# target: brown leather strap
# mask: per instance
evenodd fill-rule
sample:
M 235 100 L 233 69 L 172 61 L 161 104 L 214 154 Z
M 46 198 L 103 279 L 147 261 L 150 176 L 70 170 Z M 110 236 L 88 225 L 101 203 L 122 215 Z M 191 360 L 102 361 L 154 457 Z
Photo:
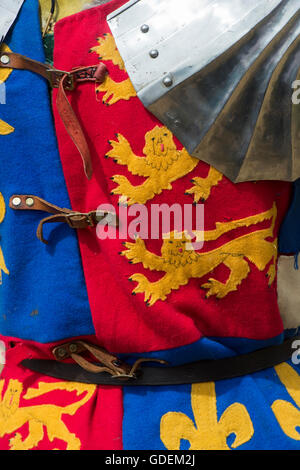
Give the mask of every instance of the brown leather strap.
M 62 361 L 66 359 L 71 358 L 83 369 L 89 372 L 96 373 L 107 372 L 112 376 L 118 378 L 136 378 L 136 372 L 143 362 L 155 362 L 166 365 L 166 360 L 142 358 L 135 361 L 133 366 L 127 364 L 101 347 L 95 345 L 81 340 L 80 340 L 60 345 L 54 348 L 52 352 L 57 361 Z M 81 356 L 85 353 L 88 353 L 99 361 L 100 366 L 90 362 Z
M 12 52 L 0 52 L 0 68 L 7 68 L 12 69 L 27 70 L 40 75 L 47 79 L 52 87 L 58 88 L 62 79 L 67 75 L 68 79 L 64 81 L 64 89 L 72 91 L 75 87 L 77 83 L 79 83 L 88 81 L 99 82 L 103 81 L 107 72 L 105 64 L 101 63 L 91 66 L 82 66 L 74 68 L 70 71 L 57 70 L 49 64 L 45 64 L 41 62 L 34 60 L 20 54 Z
M 73 142 L 77 148 L 81 156 L 83 163 L 85 173 L 88 179 L 91 179 L 93 172 L 89 148 L 80 124 L 66 95 L 65 90 L 68 89 L 68 83 L 70 75 L 66 73 L 60 80 L 56 103 L 58 111 L 66 129 Z M 97 80 L 98 82 L 102 82 L 107 72 L 106 66 L 102 63 L 93 71 L 93 76 L 89 76 L 88 69 L 85 67 L 75 69 L 71 72 L 72 76 L 76 77 L 76 82 L 80 82 L 90 80 Z
M 84 369 L 91 372 L 107 372 L 113 375 L 122 375 L 130 372 L 131 367 L 121 361 L 115 356 L 110 354 L 104 349 L 92 344 L 82 341 L 75 341 L 71 343 L 66 343 L 54 348 L 53 353 L 56 360 L 61 361 L 71 357 L 78 364 Z M 88 352 L 101 363 L 101 366 L 97 366 L 83 358 L 80 354 Z
M 108 212 L 98 211 L 96 210 L 85 213 L 78 212 L 65 208 L 61 208 L 48 202 L 43 199 L 33 195 L 14 195 L 10 197 L 9 207 L 15 210 L 33 210 L 46 212 L 54 215 L 52 215 L 41 220 L 37 229 L 37 236 L 39 240 L 46 244 L 48 243 L 43 236 L 43 227 L 45 223 L 63 222 L 68 224 L 71 228 L 78 229 L 83 229 L 89 227 L 94 227 L 104 219 L 107 221 Z M 110 214 L 109 224 L 114 225 L 118 225 L 114 215 Z
M 49 75 L 48 71 L 51 66 L 28 58 L 22 55 L 16 53 L 10 52 L 3 52 L 0 57 L 0 68 L 6 68 L 15 69 L 28 70 L 38 74 L 49 80 Z
M 95 66 L 78 67 L 73 69 L 69 72 L 57 70 L 51 66 L 31 59 L 19 54 L 11 52 L 4 52 L 0 54 L 0 68 L 6 68 L 28 70 L 42 76 L 48 80 L 52 87 L 58 88 L 57 100 L 56 101 L 58 112 L 68 133 L 79 152 L 82 159 L 85 173 L 88 179 L 91 179 L 93 172 L 89 148 L 85 137 L 79 122 L 70 104 L 66 95 L 65 90 L 72 91 L 78 83 L 89 81 L 101 83 L 104 79 L 107 72 L 106 66 L 102 63 Z
M 82 129 L 66 95 L 65 91 L 64 84 L 68 77 L 67 73 L 63 77 L 60 82 L 59 88 L 56 100 L 57 109 L 67 132 L 80 153 L 83 163 L 85 173 L 87 178 L 91 179 L 93 172 L 90 151 L 85 137 Z

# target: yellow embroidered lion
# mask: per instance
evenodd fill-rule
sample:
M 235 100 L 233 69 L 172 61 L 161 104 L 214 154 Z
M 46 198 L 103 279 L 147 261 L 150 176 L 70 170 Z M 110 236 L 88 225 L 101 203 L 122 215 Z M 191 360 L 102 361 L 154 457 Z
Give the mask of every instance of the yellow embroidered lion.
M 0 119 L 0 135 L 7 135 L 13 132 L 14 128 L 7 123 Z M 5 82 L 8 78 L 12 72 L 12 69 L 6 68 L 1 68 L 0 71 L 0 84 Z M 10 52 L 11 52 L 10 48 L 7 45 L 3 44 L 1 48 L 1 53 Z
M 28 435 L 23 441 L 20 434 L 16 433 L 14 437 L 10 439 L 10 450 L 28 450 L 37 446 L 44 437 L 44 426 L 47 432 L 49 440 L 52 441 L 56 438 L 61 440 L 67 443 L 67 450 L 79 450 L 82 444 L 75 434 L 69 432 L 67 427 L 62 420 L 62 415 L 75 415 L 79 408 L 89 401 L 96 389 L 96 386 L 86 384 L 61 382 L 57 383 L 40 383 L 38 388 L 29 388 L 23 398 L 30 399 L 41 396 L 52 391 L 63 390 L 69 392 L 76 391 L 77 396 L 86 393 L 81 399 L 70 405 L 62 407 L 48 404 L 20 407 L 20 400 L 23 389 L 23 385 L 18 380 L 10 379 L 8 385 L 6 392 L 2 395 L 4 384 L 4 380 L 0 380 L 0 394 L 2 398 L 0 406 L 0 437 L 12 433 L 20 428 L 27 423 L 29 427 Z
M 179 412 L 170 412 L 164 415 L 161 420 L 160 431 L 161 439 L 165 446 L 169 450 L 180 450 L 181 440 L 187 440 L 190 444 L 189 450 L 229 450 L 227 443 L 227 439 L 231 434 L 235 434 L 235 439 L 232 445 L 234 449 L 249 441 L 252 437 L 254 433 L 253 425 L 251 419 L 245 406 L 240 403 L 234 403 L 225 410 L 219 420 L 217 416 L 217 402 L 215 389 L 215 385 L 212 381 L 208 383 L 198 384 L 192 385 L 191 402 L 195 424 L 186 414 Z
M 176 290 L 187 284 L 191 278 L 202 278 L 222 264 L 230 269 L 229 279 L 224 283 L 212 278 L 201 287 L 207 290 L 206 297 L 215 296 L 219 299 L 223 298 L 231 292 L 236 291 L 244 279 L 246 279 L 250 271 L 249 260 L 261 271 L 265 270 L 268 264 L 271 263 L 267 274 L 270 286 L 273 282 L 276 274 L 277 246 L 277 240 L 268 242 L 267 238 L 273 238 L 273 234 L 277 212 L 275 203 L 272 208 L 266 212 L 228 223 L 217 223 L 215 230 L 204 232 L 204 241 L 217 240 L 220 236 L 234 229 L 241 227 L 248 227 L 271 219 L 271 227 L 252 232 L 234 239 L 211 251 L 201 253 L 193 251 L 189 236 L 184 233 L 177 233 L 173 232 L 164 239 L 161 250 L 161 257 L 148 251 L 142 239 L 137 239 L 135 243 L 125 242 L 127 250 L 120 253 L 133 263 L 132 264 L 142 263 L 143 268 L 167 273 L 158 282 L 151 282 L 142 274 L 137 273 L 131 276 L 129 280 L 134 281 L 138 283 L 132 293 L 136 294 L 144 292 L 146 305 L 152 306 L 159 300 L 165 300 L 167 296 L 172 290 Z
M 129 172 L 133 175 L 138 175 L 147 178 L 141 185 L 133 186 L 125 176 L 121 175 L 114 175 L 111 179 L 119 185 L 112 192 L 112 194 L 121 195 L 120 202 L 129 205 L 136 204 L 144 204 L 149 200 L 163 191 L 172 189 L 171 183 L 188 174 L 198 165 L 199 160 L 190 156 L 185 149 L 178 150 L 173 139 L 172 133 L 165 127 L 156 126 L 155 128 L 146 133 L 145 138 L 144 157 L 135 155 L 130 144 L 124 136 L 117 134 L 117 141 L 109 141 L 112 148 L 108 153 L 106 157 L 112 158 L 116 163 L 127 166 Z M 211 167 L 207 178 L 194 178 L 195 186 L 185 192 L 188 194 L 193 194 L 197 203 L 200 198 L 204 200 L 209 197 L 212 187 L 218 184 L 223 176 L 218 171 Z
M 103 101 L 104 104 L 111 105 L 116 103 L 120 100 L 128 100 L 131 98 L 136 96 L 136 92 L 129 78 L 119 82 L 117 82 L 110 78 L 108 73 L 105 79 L 96 89 L 97 92 L 104 92 Z M 98 45 L 90 49 L 90 52 L 94 52 L 98 54 L 100 60 L 106 61 L 110 61 L 121 70 L 125 69 L 123 61 L 117 49 L 113 36 L 109 33 L 103 35 L 104 37 L 97 38 Z

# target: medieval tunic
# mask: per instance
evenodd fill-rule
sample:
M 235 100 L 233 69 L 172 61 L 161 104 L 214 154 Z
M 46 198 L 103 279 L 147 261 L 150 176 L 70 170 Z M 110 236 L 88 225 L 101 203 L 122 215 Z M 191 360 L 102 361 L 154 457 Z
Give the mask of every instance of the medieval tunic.
M 1 424 L 1 448 L 46 448 L 183 450 L 188 449 L 299 449 L 300 401 L 300 370 L 295 360 L 258 373 L 230 380 L 189 385 L 156 387 L 105 387 L 61 381 L 31 372 L 19 364 L 23 358 L 53 358 L 52 347 L 68 339 L 83 338 L 119 355 L 129 363 L 140 357 L 166 359 L 172 366 L 198 360 L 224 358 L 281 343 L 284 333 L 277 303 L 276 279 L 278 230 L 289 203 L 290 183 L 266 182 L 234 184 L 206 164 L 191 157 L 169 130 L 143 108 L 130 82 L 106 21 L 106 16 L 125 2 L 114 0 L 109 3 L 61 20 L 55 27 L 54 67 L 63 70 L 104 62 L 109 72 L 103 84 L 83 83 L 67 95 L 83 128 L 91 151 L 94 173 L 91 180 L 86 179 L 80 157 L 63 124 L 56 107 L 57 92 L 53 92 L 53 106 L 60 158 L 71 207 L 74 211 L 88 212 L 105 203 L 118 212 L 127 205 L 129 225 L 137 215 L 129 209 L 139 204 L 146 208 L 150 227 L 152 205 L 175 204 L 181 207 L 205 201 L 204 246 L 187 250 L 188 235 L 175 236 L 181 229 L 174 223 L 165 234 L 161 229 L 158 238 L 141 237 L 137 226 L 133 237 L 117 228 L 114 238 L 100 239 L 95 228 L 78 230 L 78 238 L 85 282 L 73 284 L 82 271 L 75 249 L 70 261 L 75 264 L 67 271 L 64 265 L 57 271 L 56 284 L 61 276 L 62 294 L 56 297 L 55 307 L 41 296 L 48 321 L 55 321 L 64 301 L 68 302 L 69 323 L 65 312 L 59 324 L 66 324 L 65 329 L 49 327 L 43 337 L 32 331 L 20 331 L 16 320 L 9 331 L 1 330 L 15 346 L 9 349 L 2 385 L 2 412 L 4 424 L 7 402 L 13 403 L 9 416 L 9 427 Z M 31 257 L 40 249 L 40 270 L 49 268 L 42 257 L 49 252 L 54 263 L 60 263 L 73 235 L 66 226 L 65 233 L 58 235 L 58 230 L 51 231 L 51 243 L 47 249 L 29 234 L 32 222 L 26 232 Z M 43 152 L 43 161 L 49 168 L 39 188 L 28 187 L 28 180 L 8 191 L 44 194 L 47 182 L 54 181 L 59 185 L 46 198 L 62 206 L 64 184 L 59 170 L 52 176 L 55 148 L 47 159 Z M 79 310 L 76 303 L 87 292 L 90 309 Z M 6 237 L 3 252 L 9 268 L 9 245 L 13 242 Z M 40 276 L 40 272 L 31 265 L 31 275 Z M 49 284 L 49 293 L 56 294 L 53 284 Z M 18 213 L 21 227 L 26 217 Z M 42 159 L 36 151 L 30 157 Z M 45 321 L 37 330 L 45 331 Z M 14 32 L 22 25 L 21 16 Z M 54 431 L 53 422 L 61 425 Z

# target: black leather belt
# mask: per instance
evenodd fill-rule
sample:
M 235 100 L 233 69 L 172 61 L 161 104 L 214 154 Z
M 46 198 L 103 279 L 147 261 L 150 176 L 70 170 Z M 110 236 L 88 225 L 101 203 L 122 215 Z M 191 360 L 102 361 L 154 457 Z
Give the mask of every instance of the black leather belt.
M 223 359 L 213 360 L 203 360 L 178 366 L 171 367 L 167 366 L 153 367 L 146 366 L 140 367 L 132 377 L 126 376 L 113 376 L 106 372 L 96 373 L 83 369 L 80 365 L 49 360 L 32 359 L 28 359 L 21 361 L 23 366 L 33 371 L 56 378 L 68 381 L 72 381 L 91 384 L 117 386 L 159 386 L 187 384 L 216 381 L 238 377 L 254 373 L 274 366 L 290 359 L 295 349 L 293 346 L 294 341 L 299 340 L 300 336 L 295 336 L 285 341 L 281 344 L 262 349 L 246 354 Z M 101 363 L 96 365 L 101 367 Z

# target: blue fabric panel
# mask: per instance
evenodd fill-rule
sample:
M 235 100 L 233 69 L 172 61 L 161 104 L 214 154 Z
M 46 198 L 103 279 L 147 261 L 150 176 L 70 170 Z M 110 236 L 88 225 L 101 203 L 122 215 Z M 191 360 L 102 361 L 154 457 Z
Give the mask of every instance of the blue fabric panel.
M 0 105 L 0 118 L 15 128 L 14 133 L 0 136 L 0 155 L 1 159 L 0 190 L 4 197 L 6 205 L 6 215 L 4 221 L 0 226 L 1 237 L 0 241 L 9 275 L 3 274 L 3 281 L 0 287 L 0 334 L 41 342 L 55 341 L 68 337 L 93 334 L 94 330 L 92 323 L 78 245 L 75 231 L 63 224 L 46 227 L 46 236 L 50 242 L 48 247 L 36 239 L 35 233 L 40 219 L 48 214 L 31 211 L 27 212 L 10 210 L 8 206 L 9 198 L 12 194 L 31 194 L 39 196 L 61 207 L 71 207 L 68 196 L 60 162 L 52 117 L 49 90 L 46 82 L 43 78 L 27 71 L 14 70 L 6 82 L 6 104 Z M 45 61 L 41 38 L 37 0 L 26 0 L 22 8 L 16 23 L 6 41 L 12 51 L 40 61 Z
M 124 389 L 123 445 L 125 450 L 166 450 L 166 436 L 176 437 L 181 436 L 180 445 L 180 450 L 187 450 L 191 448 L 199 450 L 208 450 L 207 441 L 211 444 L 215 441 L 219 431 L 224 438 L 222 444 L 232 449 L 235 437 L 243 442 L 237 446 L 237 450 L 300 450 L 300 403 L 295 403 L 287 388 L 280 380 L 274 368 L 240 378 L 221 381 L 215 383 L 215 404 L 213 394 L 210 394 L 211 401 L 209 406 L 208 394 L 202 393 L 202 403 L 196 408 L 199 401 L 197 397 L 194 402 L 194 410 L 191 401 L 191 386 L 187 385 L 167 387 L 128 387 Z M 249 416 L 247 427 L 244 419 L 236 420 L 231 405 L 242 407 L 236 403 L 243 405 L 244 411 Z M 276 416 L 271 407 L 278 400 L 284 400 L 283 412 Z M 167 433 L 161 423 L 167 413 L 171 414 L 171 425 Z M 284 430 L 277 417 L 281 418 L 286 424 L 292 414 L 294 418 L 294 426 L 289 426 Z M 222 415 L 229 413 L 227 418 L 228 428 L 225 433 L 220 422 Z M 243 431 L 249 427 L 249 418 L 253 431 L 246 433 L 246 440 L 241 439 Z M 300 367 L 289 363 L 290 371 L 296 371 L 299 379 Z M 221 439 L 216 450 L 222 450 L 220 443 Z M 241 409 L 236 415 L 242 417 Z M 193 430 L 189 435 L 187 429 Z M 179 413 L 186 416 L 179 417 Z M 201 396 L 201 387 L 198 391 Z M 218 422 L 216 426 L 214 420 Z
M 279 237 L 279 252 L 283 254 L 293 254 L 298 255 L 300 251 L 300 178 L 294 184 L 293 197 L 291 205 L 288 211 L 284 221 L 281 227 Z

